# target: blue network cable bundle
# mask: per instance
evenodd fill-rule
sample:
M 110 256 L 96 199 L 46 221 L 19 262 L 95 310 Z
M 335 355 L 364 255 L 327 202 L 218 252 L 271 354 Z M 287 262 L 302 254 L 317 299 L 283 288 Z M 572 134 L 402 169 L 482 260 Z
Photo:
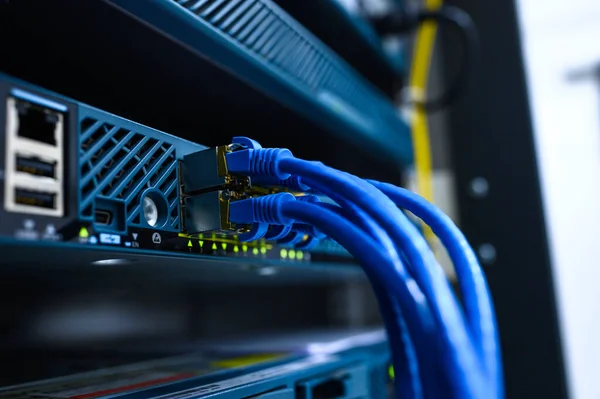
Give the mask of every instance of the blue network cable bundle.
M 465 238 L 451 220 L 438 209 L 414 193 L 390 184 L 364 180 L 316 162 L 295 158 L 288 149 L 266 149 L 250 138 L 238 137 L 233 140 L 232 151 L 225 154 L 225 163 L 231 178 L 250 177 L 275 186 L 305 186 L 332 199 L 336 204 L 319 201 L 317 196 L 297 196 L 284 192 L 236 199 L 228 202 L 228 222 L 250 226 L 246 239 L 255 239 L 299 225 L 319 231 L 333 239 L 349 251 L 361 265 L 375 290 L 388 333 L 396 377 L 396 392 L 405 397 L 503 398 L 501 363 L 493 307 L 486 281 L 476 257 Z M 410 211 L 428 224 L 446 247 L 455 267 L 464 304 L 462 309 L 444 273 L 423 237 L 400 208 Z M 234 198 L 242 192 L 234 185 L 227 197 Z M 360 246 L 355 245 L 360 236 L 364 238 Z

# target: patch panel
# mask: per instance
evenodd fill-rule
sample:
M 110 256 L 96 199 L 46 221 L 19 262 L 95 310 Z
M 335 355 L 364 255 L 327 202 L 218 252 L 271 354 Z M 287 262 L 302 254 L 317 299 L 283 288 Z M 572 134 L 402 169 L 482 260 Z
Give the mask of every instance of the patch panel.
M 0 125 L 6 132 L 0 153 L 1 175 L 4 179 L 0 195 L 3 205 L 0 214 L 0 241 L 15 240 L 95 246 L 121 251 L 151 251 L 155 254 L 238 259 L 246 261 L 300 263 L 311 262 L 312 254 L 308 247 L 296 247 L 263 240 L 242 243 L 238 236 L 245 233 L 243 227 L 227 226 L 226 203 L 237 195 L 262 195 L 270 190 L 251 186 L 249 179 L 235 178 L 219 171 L 223 164 L 218 162 L 229 149 L 225 146 L 211 149 L 144 126 L 0 74 L 0 101 L 6 105 L 0 113 Z M 349 256 L 335 262 L 353 262 Z

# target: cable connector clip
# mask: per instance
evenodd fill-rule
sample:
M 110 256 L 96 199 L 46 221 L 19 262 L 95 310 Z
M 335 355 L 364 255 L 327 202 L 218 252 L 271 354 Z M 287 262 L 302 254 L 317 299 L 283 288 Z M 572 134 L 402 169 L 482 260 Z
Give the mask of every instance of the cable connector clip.
M 262 238 L 267 234 L 270 225 L 291 225 L 293 220 L 283 215 L 281 208 L 283 203 L 296 200 L 294 196 L 290 193 L 279 193 L 275 194 L 235 201 L 230 203 L 229 214 L 230 221 L 235 224 L 248 225 L 252 225 L 250 232 L 241 234 L 238 238 L 243 241 L 250 241 Z
M 233 143 L 243 147 L 242 149 L 232 151 L 226 154 L 227 169 L 229 173 L 247 176 L 263 176 L 272 177 L 281 180 L 287 180 L 291 175 L 281 171 L 279 167 L 279 161 L 284 158 L 293 156 L 290 150 L 286 149 L 263 149 L 256 141 L 243 137 L 235 137 Z

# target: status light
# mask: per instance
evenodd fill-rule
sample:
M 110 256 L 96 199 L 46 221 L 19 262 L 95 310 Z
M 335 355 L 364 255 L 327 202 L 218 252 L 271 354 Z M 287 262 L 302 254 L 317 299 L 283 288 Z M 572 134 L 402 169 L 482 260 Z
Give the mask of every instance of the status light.
M 79 235 L 80 238 L 87 238 L 89 237 L 89 233 L 87 229 L 84 227 L 83 226 L 80 230 Z

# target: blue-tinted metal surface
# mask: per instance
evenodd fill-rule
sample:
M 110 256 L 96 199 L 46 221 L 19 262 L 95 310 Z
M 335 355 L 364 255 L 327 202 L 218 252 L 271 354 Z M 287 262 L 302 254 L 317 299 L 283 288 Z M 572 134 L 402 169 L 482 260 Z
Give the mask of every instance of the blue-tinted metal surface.
M 181 224 L 179 194 L 179 175 L 178 160 L 183 154 L 203 149 L 203 147 L 122 119 L 81 104 L 78 112 L 80 131 L 79 143 L 80 193 L 80 218 L 92 222 L 94 218 L 95 203 L 100 199 L 123 201 L 126 213 L 127 226 L 150 227 L 144 221 L 141 213 L 143 193 L 150 188 L 168 205 L 168 217 L 158 226 L 154 226 L 166 231 L 181 231 Z
M 37 275 L 68 279 L 78 275 L 92 277 L 99 276 L 138 280 L 144 277 L 172 280 L 195 281 L 210 284 L 232 284 L 236 285 L 251 284 L 317 284 L 330 282 L 335 283 L 342 281 L 364 281 L 364 274 L 359 267 L 347 263 L 323 262 L 302 262 L 267 258 L 261 254 L 255 255 L 251 252 L 237 257 L 233 256 L 192 254 L 141 249 L 133 250 L 129 248 L 71 243 L 39 242 L 18 240 L 8 237 L 0 238 L 0 252 L 2 256 L 0 263 L 3 273 L 33 273 Z
M 66 391 L 76 392 L 75 387 L 99 399 L 119 398 L 124 399 L 192 399 L 208 397 L 228 399 L 253 397 L 309 399 L 319 397 L 319 389 L 327 385 L 337 391 L 335 396 L 322 396 L 343 399 L 371 398 L 384 399 L 387 388 L 387 366 L 390 360 L 384 333 L 378 332 L 376 340 L 361 341 L 361 337 L 372 336 L 371 332 L 359 334 L 348 333 L 341 339 L 324 344 L 339 348 L 331 351 L 315 352 L 266 347 L 261 349 L 242 352 L 214 349 L 209 346 L 201 347 L 193 354 L 157 360 L 56 379 L 10 387 L 0 390 L 0 396 L 23 399 L 15 393 L 46 393 Z M 307 349 L 317 344 L 306 343 Z M 343 347 L 338 346 L 344 342 L 351 342 Z M 159 375 L 166 379 L 161 383 Z M 91 387 L 86 389 L 86 381 Z M 108 386 L 113 389 L 102 390 Z
M 403 83 L 407 70 L 405 49 L 403 44 L 406 39 L 396 38 L 390 40 L 379 37 L 367 19 L 370 14 L 370 8 L 376 8 L 376 13 L 381 13 L 393 7 L 399 6 L 400 2 L 394 0 L 378 1 L 375 7 L 368 7 L 365 1 L 361 9 L 358 1 L 350 4 L 344 1 L 332 0 L 301 2 L 292 0 L 275 0 L 279 5 L 311 31 L 377 87 L 391 97 L 395 96 Z
M 339 138 L 370 149 L 400 164 L 406 164 L 412 162 L 412 152 L 409 129 L 389 100 L 304 28 L 269 0 L 245 0 L 241 1 L 223 0 L 190 1 L 158 0 L 106 0 L 192 51 L 229 71 L 247 83 L 337 134 Z

